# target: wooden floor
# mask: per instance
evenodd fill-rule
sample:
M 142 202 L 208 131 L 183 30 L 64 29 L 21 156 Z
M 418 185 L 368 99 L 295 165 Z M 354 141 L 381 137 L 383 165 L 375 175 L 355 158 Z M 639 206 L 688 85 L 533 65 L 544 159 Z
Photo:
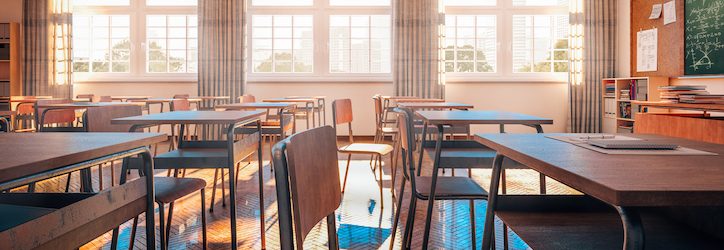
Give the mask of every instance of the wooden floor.
M 376 181 L 370 169 L 368 157 L 353 157 L 347 188 L 342 205 L 337 211 L 337 225 L 340 247 L 344 249 L 389 249 L 389 244 L 394 244 L 396 250 L 400 248 L 401 228 L 395 242 L 390 242 L 393 214 L 392 204 L 389 159 L 385 158 L 384 177 L 383 181 L 385 208 L 380 209 L 380 199 Z M 469 205 L 468 201 L 438 201 L 434 211 L 431 235 L 431 249 L 470 249 L 472 245 L 470 234 Z M 256 162 L 242 170 L 237 190 L 237 223 L 240 249 L 261 249 L 259 222 L 258 175 Z M 174 213 L 170 238 L 170 249 L 200 249 L 201 236 L 200 225 L 200 197 L 198 193 L 182 199 L 176 203 Z M 230 249 L 230 240 L 228 208 L 223 206 L 220 198 L 221 190 L 218 186 L 216 198 L 213 202 L 215 209 L 212 213 L 207 211 L 209 249 Z M 265 185 L 266 241 L 267 249 L 279 249 L 276 197 L 273 177 L 265 157 L 264 179 Z M 508 193 L 538 193 L 538 174 L 530 170 L 507 170 Z M 325 222 L 321 222 L 310 235 L 305 243 L 305 249 L 326 249 L 327 236 Z M 413 249 L 419 249 L 422 241 L 426 203 L 420 202 L 417 209 L 415 227 L 413 235 Z M 486 204 L 484 200 L 475 203 L 476 233 L 476 248 L 480 248 Z M 190 170 L 186 173 L 191 177 L 204 178 L 207 182 L 206 205 L 212 204 L 211 195 L 214 170 Z M 110 249 L 111 233 L 106 233 L 80 249 Z M 65 184 L 65 177 L 59 177 L 39 184 L 38 191 L 59 191 Z M 474 179 L 487 189 L 489 185 L 491 170 L 474 170 Z M 130 221 L 121 227 L 119 249 L 129 248 Z M 576 192 L 549 179 L 547 188 L 549 193 L 569 194 Z M 142 215 L 134 249 L 145 249 L 145 228 Z M 530 248 L 510 231 L 509 249 L 528 249 Z M 110 179 L 110 170 L 108 166 L 103 171 L 104 185 L 108 186 Z M 402 227 L 406 216 L 409 192 L 403 202 Z M 498 220 L 497 242 L 503 242 L 502 225 Z M 78 190 L 78 174 L 72 180 L 72 190 Z M 340 157 L 340 168 L 343 174 L 346 157 Z M 427 161 L 423 167 L 429 174 L 431 162 Z M 116 164 L 116 173 L 120 172 L 120 164 Z M 93 168 L 93 176 L 97 177 L 97 168 Z M 164 170 L 156 175 L 166 175 Z M 131 173 L 132 179 L 137 174 Z M 461 171 L 459 175 L 467 174 Z

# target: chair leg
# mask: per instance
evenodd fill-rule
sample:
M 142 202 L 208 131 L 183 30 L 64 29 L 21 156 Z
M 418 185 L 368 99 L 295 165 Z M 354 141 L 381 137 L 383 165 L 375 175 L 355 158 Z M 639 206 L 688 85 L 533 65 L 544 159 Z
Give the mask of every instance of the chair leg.
M 221 174 L 220 178 L 221 182 L 220 184 L 222 189 L 222 207 L 226 207 L 226 189 L 224 183 L 225 172 L 223 168 L 221 168 Z
M 213 212 L 215 200 L 216 189 L 218 178 L 219 169 L 215 169 L 214 180 L 213 186 L 212 188 L 211 201 L 210 205 L 209 212 Z
M 168 241 L 166 241 L 165 231 L 164 229 L 166 224 L 165 223 L 165 215 L 164 209 L 165 211 L 164 205 L 163 203 L 157 202 L 157 203 L 159 206 L 159 222 L 160 228 L 159 232 L 160 238 L 160 244 L 164 244 Z M 148 228 L 145 230 L 149 230 Z M 150 230 L 154 230 L 156 229 L 152 229 Z
M 346 192 L 345 191 L 346 185 L 348 174 L 350 164 L 351 160 L 351 154 L 348 154 L 347 162 L 346 167 L 345 174 L 343 182 L 342 193 Z
M 129 243 L 129 250 L 132 250 L 134 246 L 135 242 L 135 237 L 137 232 L 138 216 L 136 216 L 135 218 L 134 216 L 133 225 L 131 231 L 131 233 Z
M 167 247 L 168 248 L 170 241 L 170 233 L 172 221 L 173 212 L 174 208 L 174 203 L 176 202 L 171 202 L 169 205 L 168 216 L 167 223 L 165 228 L 166 232 L 166 241 L 165 243 Z
M 111 181 L 111 187 L 114 187 L 115 185 L 115 173 L 114 166 L 115 168 L 114 161 L 111 161 L 110 167 Z
M 375 165 L 377 166 L 379 174 L 379 180 L 378 180 L 380 196 L 381 209 L 384 209 L 384 205 L 383 188 L 383 178 L 382 163 L 381 159 L 382 157 L 383 156 L 379 155 L 377 157 L 377 162 Z
M 411 190 L 412 194 L 411 195 L 411 201 L 410 206 L 408 210 L 408 216 L 406 224 L 405 233 L 403 239 L 403 245 L 402 249 L 410 249 L 411 247 L 411 242 L 412 232 L 414 229 L 414 223 L 416 208 L 417 199 L 414 195 L 414 190 Z
M 65 188 L 65 193 L 68 193 L 69 191 L 70 182 L 71 182 L 72 173 L 68 173 L 67 176 L 67 178 Z
M 471 244 L 473 249 L 477 248 L 476 247 L 476 232 L 475 213 L 475 209 L 474 200 L 470 200 L 469 202 L 470 210 L 470 217 L 471 237 Z
M 404 195 L 405 185 L 405 183 L 406 179 L 403 179 L 402 182 L 396 209 L 395 217 L 393 223 L 393 227 L 391 232 L 390 245 L 390 250 L 393 250 L 394 243 L 397 229 L 399 224 L 399 220 L 401 212 L 401 207 Z M 394 190 L 394 185 L 393 188 Z
M 201 210 L 202 230 L 202 242 L 203 246 L 202 247 L 203 249 L 207 249 L 207 233 L 205 203 L 205 188 L 200 189 L 201 195 Z

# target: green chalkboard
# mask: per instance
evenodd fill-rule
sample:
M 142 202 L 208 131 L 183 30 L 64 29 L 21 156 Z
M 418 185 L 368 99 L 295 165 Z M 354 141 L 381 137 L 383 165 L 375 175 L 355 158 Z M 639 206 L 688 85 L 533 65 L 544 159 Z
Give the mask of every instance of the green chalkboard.
M 724 74 L 724 1 L 720 0 L 685 0 L 685 59 L 685 75 L 720 74 Z

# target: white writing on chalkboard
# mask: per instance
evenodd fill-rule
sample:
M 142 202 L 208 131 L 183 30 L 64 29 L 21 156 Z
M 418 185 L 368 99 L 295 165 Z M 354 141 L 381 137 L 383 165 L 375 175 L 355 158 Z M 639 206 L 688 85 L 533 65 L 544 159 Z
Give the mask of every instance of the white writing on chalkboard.
M 724 53 L 724 1 L 718 0 L 686 0 L 686 16 L 685 24 L 686 34 L 685 38 L 686 72 L 695 74 L 700 73 L 708 74 L 713 73 L 721 73 L 718 69 L 724 68 L 724 59 L 723 61 Z

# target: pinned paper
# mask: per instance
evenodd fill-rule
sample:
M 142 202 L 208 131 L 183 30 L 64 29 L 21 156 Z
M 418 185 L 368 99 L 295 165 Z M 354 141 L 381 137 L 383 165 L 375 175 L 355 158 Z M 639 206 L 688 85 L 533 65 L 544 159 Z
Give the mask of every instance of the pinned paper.
M 662 4 L 654 4 L 652 7 L 651 16 L 650 14 L 649 19 L 656 19 L 660 18 L 662 11 Z
M 664 4 L 663 9 L 664 21 L 664 25 L 676 22 L 676 12 L 675 1 L 673 0 Z
M 637 72 L 646 72 L 657 71 L 657 54 L 658 50 L 657 45 L 658 38 L 657 29 L 652 29 L 650 30 L 645 30 L 637 32 Z

